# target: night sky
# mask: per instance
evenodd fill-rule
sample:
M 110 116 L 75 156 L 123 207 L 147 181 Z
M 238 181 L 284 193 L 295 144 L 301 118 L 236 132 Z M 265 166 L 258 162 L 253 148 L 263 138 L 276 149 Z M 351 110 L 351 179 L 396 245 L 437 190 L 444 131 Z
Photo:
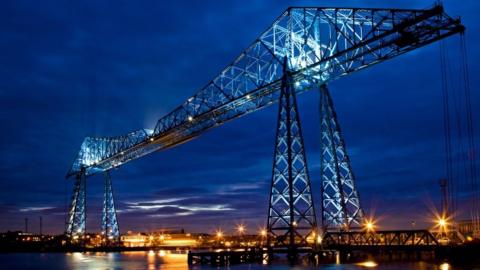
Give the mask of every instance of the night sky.
M 24 218 L 30 218 L 30 231 L 38 232 L 38 217 L 43 216 L 44 232 L 59 233 L 63 231 L 66 207 L 74 182 L 64 179 L 85 135 L 114 136 L 141 128 L 153 129 L 157 120 L 199 90 L 267 28 L 289 5 L 322 6 L 423 8 L 432 7 L 433 1 L 173 1 L 115 1 L 105 5 L 99 1 L 71 1 L 2 1 L 0 12 L 0 230 L 23 230 Z M 378 218 L 380 228 L 409 228 L 413 219 L 420 229 L 429 226 L 431 208 L 438 205 L 440 191 L 438 181 L 445 173 L 439 44 L 435 43 L 333 82 L 329 85 L 351 160 L 363 207 Z M 228 123 L 178 147 L 149 155 L 113 171 L 112 175 L 120 230 L 149 231 L 164 228 L 184 228 L 189 231 L 211 232 L 220 227 L 225 231 L 232 230 L 236 224 L 245 223 L 249 232 L 257 231 L 266 221 L 275 135 L 277 104 Z M 460 15 L 467 29 L 474 121 L 480 119 L 479 101 L 480 71 L 480 26 L 478 22 L 479 0 L 450 0 L 444 2 L 447 13 L 453 16 Z M 311 178 L 318 212 L 320 200 L 318 91 L 310 91 L 298 97 Z M 100 225 L 103 178 L 96 176 L 88 179 L 88 231 L 99 231 Z M 446 43 L 451 63 L 459 65 L 459 36 L 453 36 Z M 458 187 L 466 186 L 466 179 L 458 180 Z

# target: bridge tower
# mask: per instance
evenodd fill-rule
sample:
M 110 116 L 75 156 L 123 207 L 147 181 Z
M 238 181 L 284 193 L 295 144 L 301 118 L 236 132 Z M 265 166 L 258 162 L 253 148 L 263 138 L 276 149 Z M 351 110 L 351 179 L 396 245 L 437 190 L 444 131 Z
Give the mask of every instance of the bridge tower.
M 105 245 L 113 244 L 118 242 L 120 240 L 120 236 L 115 207 L 113 193 L 112 184 L 109 170 L 104 172 L 105 183 L 104 184 L 104 196 L 102 222 L 102 232 L 104 239 Z
M 288 247 L 291 255 L 294 255 L 297 246 L 307 245 L 307 238 L 312 237 L 316 239 L 315 234 L 317 225 L 305 152 L 299 115 L 293 81 L 285 59 L 279 104 L 277 130 L 274 157 L 267 227 L 268 235 L 268 243 L 274 243 L 278 247 Z
M 320 87 L 321 94 L 320 101 L 321 141 L 321 170 L 322 222 L 322 226 L 324 230 L 333 229 L 348 230 L 353 227 L 363 225 L 364 214 L 360 204 L 359 196 L 354 181 L 354 177 L 343 138 L 333 105 L 333 101 L 325 84 Z
M 76 240 L 81 241 L 85 233 L 86 227 L 86 179 L 85 170 L 83 167 L 76 176 L 75 180 L 73 193 L 72 195 L 71 204 L 68 215 L 68 221 L 66 233 L 72 240 Z

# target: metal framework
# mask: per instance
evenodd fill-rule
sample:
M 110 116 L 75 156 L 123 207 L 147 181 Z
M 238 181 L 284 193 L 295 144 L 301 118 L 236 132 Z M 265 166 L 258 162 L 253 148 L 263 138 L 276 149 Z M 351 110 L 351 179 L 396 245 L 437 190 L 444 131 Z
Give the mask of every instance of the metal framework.
M 83 169 L 77 176 L 76 176 L 69 213 L 66 234 L 76 240 L 81 238 L 85 233 L 86 229 L 86 176 Z
M 269 242 L 274 241 L 275 246 L 287 246 L 292 248 L 298 245 L 307 245 L 307 237 L 315 237 L 315 233 L 317 225 L 305 151 L 297 103 L 292 79 L 287 68 L 287 61 L 285 60 L 284 67 L 285 73 L 282 79 L 282 84 L 279 105 L 277 129 L 275 147 L 269 208 L 267 226 Z
M 166 149 L 187 141 L 199 135 L 209 129 L 223 124 L 230 120 L 263 108 L 279 100 L 284 79 L 284 74 L 289 73 L 289 92 L 294 93 L 301 93 L 339 78 L 465 30 L 459 19 L 453 19 L 444 13 L 442 5 L 427 10 L 301 7 L 290 7 L 229 65 L 202 88 L 178 107 L 160 119 L 152 130 L 141 129 L 122 136 L 108 137 L 86 137 L 83 142 L 77 155 L 65 177 L 76 176 L 75 188 L 70 211 L 67 233 L 71 235 L 85 232 L 85 178 L 96 173 L 104 172 L 156 151 Z M 289 71 L 284 69 L 284 58 L 288 63 Z
M 361 207 L 358 193 L 355 186 L 354 177 L 339 124 L 335 112 L 332 99 L 326 86 L 322 85 L 320 89 L 321 93 L 320 106 L 321 132 L 321 183 L 322 209 L 322 226 L 324 230 L 333 229 L 348 230 L 353 226 L 358 226 L 362 225 L 364 215 Z
M 442 6 L 436 6 L 431 9 L 423 10 L 394 9 L 334 8 L 310 7 L 290 7 L 228 66 L 224 69 L 204 87 L 177 108 L 160 119 L 152 130 L 139 130 L 119 137 L 89 137 L 85 138 L 75 159 L 66 177 L 78 174 L 83 167 L 87 176 L 113 168 L 150 153 L 177 145 L 199 135 L 206 130 L 220 125 L 228 121 L 276 102 L 279 98 L 283 68 L 282 59 L 287 58 L 296 92 L 299 93 L 402 54 L 464 30 L 459 19 L 453 19 L 444 13 Z
M 107 245 L 118 242 L 120 239 L 120 235 L 115 206 L 114 202 L 112 184 L 110 175 L 109 171 L 105 171 L 104 198 L 103 204 L 102 223 L 102 232 L 104 239 L 104 243 Z
M 398 231 L 379 231 L 375 232 L 361 231 L 339 232 L 327 232 L 324 237 L 322 243 L 328 246 L 438 246 L 439 244 L 435 237 L 427 230 L 400 230 Z

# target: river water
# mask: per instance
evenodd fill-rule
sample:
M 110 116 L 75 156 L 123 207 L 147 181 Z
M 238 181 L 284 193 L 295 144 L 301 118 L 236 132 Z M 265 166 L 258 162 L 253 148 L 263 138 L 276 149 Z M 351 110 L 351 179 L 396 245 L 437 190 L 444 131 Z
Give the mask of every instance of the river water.
M 160 269 L 171 269 L 178 270 L 189 269 L 186 254 L 171 253 L 167 251 L 141 251 L 137 252 L 105 253 L 14 253 L 0 254 L 0 269 L 16 269 L 20 270 L 29 269 L 80 269 L 84 270 L 97 269 L 145 269 L 149 270 Z M 310 269 L 341 270 L 369 269 L 388 270 L 409 270 L 413 269 L 430 270 L 448 270 L 471 269 L 473 268 L 453 267 L 447 264 L 433 264 L 424 262 L 404 263 L 377 263 L 370 261 L 357 264 L 326 264 L 318 266 L 294 266 L 295 270 Z M 239 270 L 248 269 L 277 270 L 290 269 L 291 267 L 285 264 L 279 263 L 274 263 L 270 265 L 254 264 L 245 264 L 214 268 L 206 266 L 191 266 L 190 269 L 224 269 Z

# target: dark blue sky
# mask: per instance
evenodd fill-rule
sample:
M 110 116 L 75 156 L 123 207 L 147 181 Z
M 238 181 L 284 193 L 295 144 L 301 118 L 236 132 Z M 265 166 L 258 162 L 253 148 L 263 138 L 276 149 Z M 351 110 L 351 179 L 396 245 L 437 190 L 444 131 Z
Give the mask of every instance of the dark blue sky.
M 37 219 L 42 214 L 46 232 L 63 231 L 66 199 L 70 197 L 73 182 L 63 179 L 85 135 L 118 135 L 140 128 L 152 128 L 156 120 L 192 95 L 229 63 L 290 5 L 419 8 L 431 7 L 432 1 L 289 1 L 252 1 L 117 1 L 102 5 L 96 1 L 4 1 L 0 9 L 0 230 L 23 229 L 23 218 L 30 217 L 32 230 L 38 230 Z M 439 50 L 438 44 L 434 44 L 331 83 L 330 87 L 351 159 L 363 207 L 380 218 L 380 228 L 408 227 L 413 219 L 420 227 L 428 226 L 429 207 L 438 201 L 438 179 L 444 176 L 444 159 Z M 112 173 L 121 231 L 181 227 L 188 230 L 212 232 L 215 228 L 232 229 L 235 224 L 245 223 L 251 232 L 262 226 L 266 219 L 277 109 L 275 105 L 212 130 L 186 144 L 132 162 Z M 478 104 L 480 40 L 478 17 L 480 1 L 443 1 L 448 14 L 461 16 L 467 28 L 474 120 L 480 119 Z M 311 176 L 317 204 L 320 197 L 318 92 L 312 91 L 298 96 Z M 94 177 L 88 179 L 88 231 L 97 231 L 100 226 L 102 178 Z M 453 37 L 446 43 L 451 58 L 458 57 L 459 37 Z

